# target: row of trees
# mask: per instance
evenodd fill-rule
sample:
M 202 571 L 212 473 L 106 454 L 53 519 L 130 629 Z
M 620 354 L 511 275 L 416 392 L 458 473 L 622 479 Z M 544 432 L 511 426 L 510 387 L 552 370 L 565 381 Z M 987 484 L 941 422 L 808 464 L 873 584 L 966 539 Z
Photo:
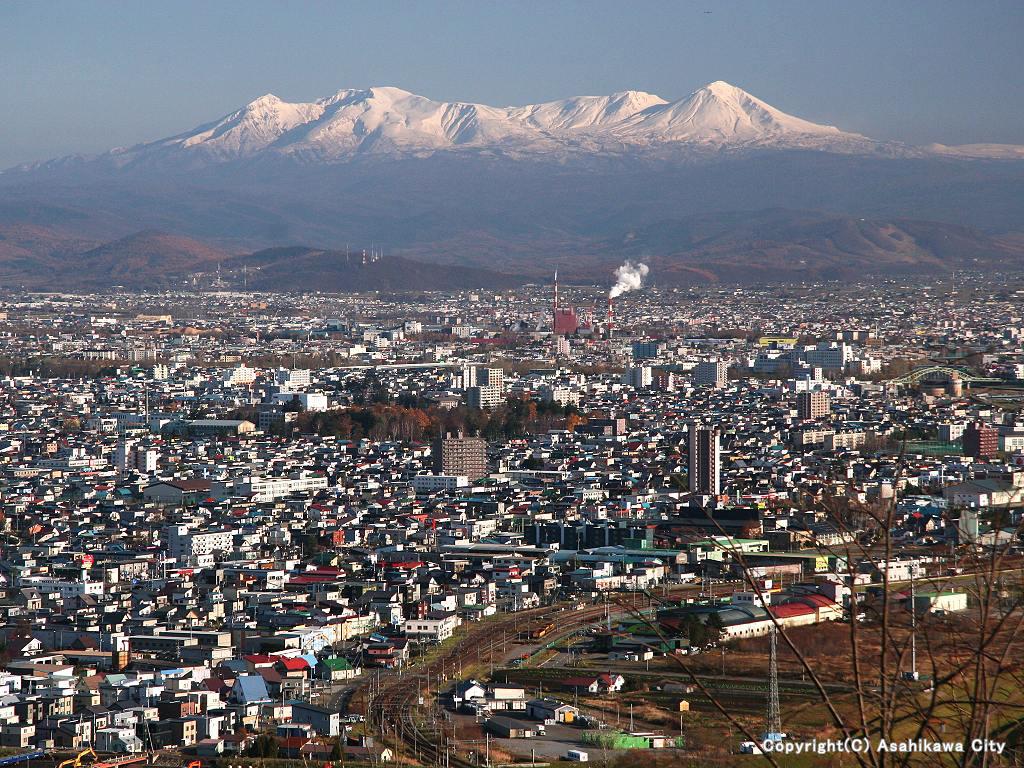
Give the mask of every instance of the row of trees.
M 249 757 L 272 759 L 280 758 L 280 740 L 272 734 L 261 734 L 254 739 L 244 751 L 244 756 Z M 336 737 L 331 742 L 331 751 L 328 759 L 339 760 L 344 757 L 344 747 L 340 738 Z
M 322 412 L 304 412 L 299 414 L 293 426 L 301 432 L 335 436 L 344 439 L 400 440 L 410 442 L 428 441 L 441 432 L 455 432 L 478 433 L 490 440 L 519 437 L 556 428 L 573 429 L 585 419 L 574 406 L 563 407 L 556 403 L 542 403 L 512 397 L 502 405 L 488 411 L 463 406 L 445 410 L 436 406 L 420 407 L 378 403 Z
M 18 358 L 0 355 L 0 376 L 22 376 L 33 374 L 49 378 L 63 378 L 76 379 L 97 378 L 115 375 L 119 367 L 127 365 L 127 361 L 95 360 L 85 360 L 69 357 L 46 355 L 47 356 Z

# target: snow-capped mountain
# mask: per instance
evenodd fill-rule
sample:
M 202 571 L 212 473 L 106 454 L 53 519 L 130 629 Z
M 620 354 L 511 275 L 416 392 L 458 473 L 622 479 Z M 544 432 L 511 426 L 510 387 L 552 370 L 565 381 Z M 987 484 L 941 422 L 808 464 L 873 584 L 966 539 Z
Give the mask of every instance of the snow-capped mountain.
M 776 141 L 798 141 L 816 137 L 865 139 L 858 135 L 845 133 L 832 126 L 820 125 L 786 114 L 737 87 L 722 81 L 716 81 L 700 89 L 685 99 L 643 110 L 629 116 L 616 131 L 619 136 L 632 138 L 637 141 L 688 142 L 719 144 Z
M 345 284 L 353 275 L 336 273 L 338 284 L 322 276 L 337 266 L 332 255 L 343 243 L 378 243 L 410 259 L 387 269 L 412 271 L 418 260 L 540 275 L 556 264 L 587 280 L 626 257 L 643 258 L 667 280 L 773 279 L 933 271 L 946 265 L 1024 264 L 1024 147 L 992 145 L 914 147 L 870 138 L 790 115 L 720 80 L 674 102 L 637 90 L 515 107 L 437 101 L 393 87 L 343 90 L 309 103 L 290 103 L 268 94 L 218 119 L 177 135 L 90 158 L 73 156 L 0 174 L 0 284 L 59 284 L 69 275 L 103 284 L 161 285 L 221 256 L 201 250 L 210 245 L 226 253 L 305 243 L 314 251 L 279 261 L 270 285 L 296 288 Z
M 627 91 L 604 96 L 585 96 L 520 107 L 495 107 L 472 103 L 435 101 L 395 87 L 350 88 L 310 103 L 288 103 L 270 93 L 219 119 L 173 137 L 112 151 L 104 157 L 120 165 L 156 160 L 219 162 L 266 156 L 286 157 L 309 161 L 341 161 L 360 155 L 426 155 L 441 151 L 495 152 L 510 155 L 573 153 L 628 153 L 641 150 L 700 151 L 752 148 L 801 148 L 840 152 L 874 152 L 894 146 L 788 115 L 733 85 L 718 80 L 677 101 L 669 101 L 643 91 Z

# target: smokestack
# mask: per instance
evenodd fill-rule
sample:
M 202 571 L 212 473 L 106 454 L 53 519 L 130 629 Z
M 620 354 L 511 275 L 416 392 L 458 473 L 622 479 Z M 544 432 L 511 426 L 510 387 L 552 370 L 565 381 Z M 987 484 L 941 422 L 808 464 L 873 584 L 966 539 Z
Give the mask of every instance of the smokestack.
M 607 300 L 607 338 L 611 342 L 613 329 L 613 297 L 610 293 Z
M 553 306 L 556 311 L 556 313 L 559 306 L 558 287 L 558 275 L 557 268 L 554 272 L 554 279 L 553 302 Z

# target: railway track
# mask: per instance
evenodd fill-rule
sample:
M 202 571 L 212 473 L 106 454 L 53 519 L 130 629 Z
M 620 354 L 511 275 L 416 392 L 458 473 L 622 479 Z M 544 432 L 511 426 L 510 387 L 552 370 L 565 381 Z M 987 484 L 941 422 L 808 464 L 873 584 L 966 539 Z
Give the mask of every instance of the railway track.
M 368 729 L 396 749 L 396 757 L 400 754 L 424 765 L 449 766 L 468 768 L 474 764 L 458 756 L 452 734 L 439 723 L 432 709 L 436 704 L 436 696 L 456 671 L 469 666 L 485 658 L 492 662 L 499 651 L 504 655 L 508 648 L 509 629 L 513 628 L 513 635 L 533 631 L 554 623 L 559 634 L 590 625 L 605 616 L 606 606 L 600 605 L 574 610 L 562 606 L 540 608 L 517 613 L 500 623 L 474 627 L 443 653 L 422 664 L 388 676 L 371 690 L 367 696 L 366 713 Z M 425 722 L 429 712 L 431 723 Z

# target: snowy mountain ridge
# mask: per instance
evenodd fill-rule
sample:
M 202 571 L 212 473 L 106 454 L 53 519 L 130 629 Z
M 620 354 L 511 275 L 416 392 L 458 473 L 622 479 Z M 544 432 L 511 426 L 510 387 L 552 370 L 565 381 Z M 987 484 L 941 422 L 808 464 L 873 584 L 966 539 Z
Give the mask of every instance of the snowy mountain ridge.
M 175 136 L 112 151 L 99 157 L 123 165 L 154 160 L 215 163 L 266 156 L 281 156 L 306 161 L 337 162 L 361 155 L 426 155 L 441 151 L 492 151 L 506 154 L 609 153 L 625 154 L 642 149 L 711 150 L 758 147 L 806 148 L 845 152 L 875 152 L 879 143 L 868 138 L 790 116 L 727 82 L 716 81 L 679 100 L 669 101 L 643 91 L 625 91 L 603 96 L 584 96 L 519 107 L 493 107 L 477 103 L 435 101 L 394 86 L 347 89 L 310 103 L 289 103 L 270 93 L 221 118 Z M 22 169 L 68 162 L 66 158 Z
M 627 156 L 645 153 L 671 157 L 755 150 L 786 149 L 900 157 L 923 156 L 1018 159 L 1024 156 L 1024 147 L 989 145 L 913 147 L 895 142 L 884 142 L 790 115 L 725 81 L 715 81 L 674 102 L 644 91 L 625 91 L 603 96 L 584 96 L 519 107 L 494 107 L 476 103 L 436 101 L 393 86 L 347 89 L 310 103 L 289 103 L 270 93 L 221 118 L 175 136 L 112 151 L 93 159 L 119 167 L 157 162 L 198 166 L 261 158 L 284 158 L 310 163 L 341 162 L 361 156 L 426 156 L 439 152 L 468 152 L 514 157 Z M 20 167 L 24 171 L 87 162 L 91 159 L 74 156 Z

